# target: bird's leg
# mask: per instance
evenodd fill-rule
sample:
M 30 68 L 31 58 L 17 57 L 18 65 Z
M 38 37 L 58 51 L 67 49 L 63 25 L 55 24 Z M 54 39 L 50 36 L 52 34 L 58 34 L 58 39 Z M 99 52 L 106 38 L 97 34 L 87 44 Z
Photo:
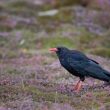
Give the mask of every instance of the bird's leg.
M 80 81 L 76 90 L 78 92 L 79 92 L 82 86 L 82 81 Z
M 82 86 L 82 81 L 80 79 L 77 84 L 76 83 L 74 90 L 75 88 L 76 92 L 79 92 Z
M 75 86 L 74 89 L 75 91 L 77 89 L 80 82 L 80 79 Z

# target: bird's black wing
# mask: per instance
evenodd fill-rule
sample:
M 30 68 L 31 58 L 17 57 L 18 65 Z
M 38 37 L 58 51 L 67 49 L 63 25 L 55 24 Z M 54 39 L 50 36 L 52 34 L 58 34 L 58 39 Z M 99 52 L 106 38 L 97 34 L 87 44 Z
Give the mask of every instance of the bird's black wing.
M 82 60 L 85 59 L 85 58 L 94 63 L 99 64 L 98 62 L 92 59 L 87 57 L 86 55 L 81 52 L 76 50 L 72 50 L 71 53 L 75 55 L 76 53 L 76 56 L 80 56 L 80 57 Z M 72 54 L 72 56 L 73 56 L 73 55 Z
M 69 65 L 73 68 L 79 73 L 85 76 L 91 76 L 91 77 L 106 81 L 109 81 L 110 80 L 110 76 L 109 72 L 108 72 L 102 68 L 99 64 L 91 62 L 92 61 L 81 59 L 83 60 L 79 59 L 81 60 L 74 60 L 72 59 L 74 58 L 70 57 L 71 60 L 68 61 Z

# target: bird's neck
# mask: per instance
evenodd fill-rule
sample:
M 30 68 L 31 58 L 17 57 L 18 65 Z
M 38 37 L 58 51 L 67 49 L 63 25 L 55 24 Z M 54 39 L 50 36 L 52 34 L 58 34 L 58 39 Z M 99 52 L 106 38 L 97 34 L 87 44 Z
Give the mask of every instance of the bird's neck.
M 63 54 L 57 54 L 60 61 L 64 60 L 66 56 L 66 53 L 61 53 Z
M 65 55 L 65 53 L 59 53 L 61 54 L 57 53 L 57 55 L 61 60 Z

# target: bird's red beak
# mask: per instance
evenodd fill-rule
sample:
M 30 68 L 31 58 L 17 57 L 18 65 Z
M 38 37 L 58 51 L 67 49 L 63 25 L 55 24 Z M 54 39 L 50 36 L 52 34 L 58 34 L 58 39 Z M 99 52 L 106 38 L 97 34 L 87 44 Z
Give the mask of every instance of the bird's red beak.
M 48 50 L 52 52 L 57 52 L 59 50 L 56 48 L 52 48 Z

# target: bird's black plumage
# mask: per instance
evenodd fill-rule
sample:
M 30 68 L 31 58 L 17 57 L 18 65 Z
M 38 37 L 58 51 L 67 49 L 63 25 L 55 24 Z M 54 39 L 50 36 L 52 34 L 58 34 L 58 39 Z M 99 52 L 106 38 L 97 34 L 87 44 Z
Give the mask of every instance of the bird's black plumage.
M 76 50 L 70 50 L 64 47 L 58 47 L 56 52 L 62 66 L 73 75 L 80 77 L 80 80 L 84 81 L 85 79 L 85 77 L 91 77 L 104 81 L 109 82 L 110 80 L 110 73 L 102 68 L 99 64 L 99 63 L 89 58 L 84 54 L 83 53 Z

